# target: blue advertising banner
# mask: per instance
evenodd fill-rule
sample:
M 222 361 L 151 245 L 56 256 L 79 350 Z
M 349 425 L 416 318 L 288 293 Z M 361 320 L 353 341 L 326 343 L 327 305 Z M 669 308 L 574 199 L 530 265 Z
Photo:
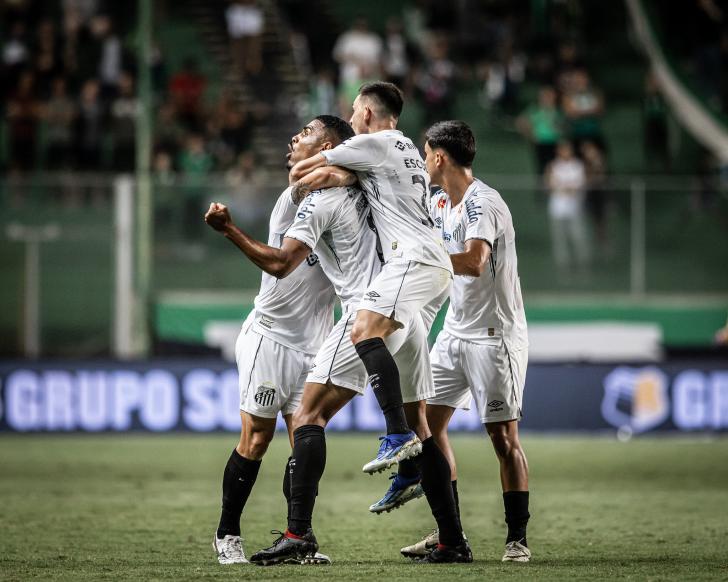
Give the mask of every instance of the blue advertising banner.
M 45 362 L 0 362 L 0 432 L 127 431 L 239 431 L 237 371 L 226 362 L 215 360 L 152 360 L 138 363 L 109 361 Z M 582 365 L 529 365 L 524 398 L 522 429 L 541 431 L 595 431 L 617 429 L 628 435 L 655 431 L 728 431 L 728 365 L 724 362 L 684 362 L 644 366 Z M 382 431 L 383 419 L 375 398 L 369 390 L 363 397 L 357 397 L 339 413 L 329 425 L 329 430 Z M 451 426 L 452 430 L 479 430 L 480 423 L 476 410 L 455 413 Z

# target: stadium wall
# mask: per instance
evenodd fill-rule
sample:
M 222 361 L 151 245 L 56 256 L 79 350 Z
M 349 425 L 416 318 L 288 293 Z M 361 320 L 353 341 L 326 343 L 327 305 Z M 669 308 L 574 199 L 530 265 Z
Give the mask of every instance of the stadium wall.
M 0 433 L 71 432 L 181 431 L 202 432 L 239 430 L 237 371 L 226 362 L 215 359 L 190 362 L 175 360 L 156 360 L 134 363 L 111 361 L 50 361 L 44 362 L 10 361 L 0 362 Z M 522 429 L 536 431 L 615 431 L 621 436 L 667 431 L 728 432 L 728 364 L 724 361 L 676 361 L 661 365 L 648 366 L 537 364 L 529 365 L 524 399 Z M 384 422 L 375 399 L 369 390 L 364 397 L 355 398 L 328 426 L 333 431 L 382 431 Z M 479 430 L 480 424 L 477 413 L 472 410 L 456 412 L 451 425 L 452 430 Z

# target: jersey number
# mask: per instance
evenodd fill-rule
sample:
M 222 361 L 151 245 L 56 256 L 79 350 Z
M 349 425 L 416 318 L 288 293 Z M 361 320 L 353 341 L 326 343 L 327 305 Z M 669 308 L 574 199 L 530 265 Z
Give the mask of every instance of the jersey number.
M 428 220 L 422 220 L 423 224 L 428 225 L 434 228 L 434 224 L 431 217 L 430 218 L 429 211 L 427 201 L 428 190 L 425 178 L 419 174 L 415 174 L 411 176 L 413 185 L 421 185 L 423 192 L 421 199 L 421 205 Z

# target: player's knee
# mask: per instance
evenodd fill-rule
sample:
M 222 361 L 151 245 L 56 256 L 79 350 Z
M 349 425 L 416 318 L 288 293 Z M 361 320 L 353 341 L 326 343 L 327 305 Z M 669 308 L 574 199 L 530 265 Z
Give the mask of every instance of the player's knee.
M 364 340 L 370 337 L 367 327 L 365 325 L 355 322 L 350 333 L 350 337 L 353 344 L 355 345 Z
M 499 458 L 509 458 L 519 446 L 517 436 L 509 432 L 505 425 L 496 424 L 492 426 L 487 426 L 487 431 L 495 451 Z
M 254 454 L 254 458 L 262 458 L 267 450 L 268 447 L 271 441 L 271 435 L 261 432 L 255 432 L 251 441 L 251 448 Z
M 310 409 L 305 409 L 300 407 L 293 413 L 292 423 L 294 431 L 302 426 L 313 425 L 325 426 L 327 421 L 320 412 L 321 411 Z
M 256 431 L 249 434 L 249 437 L 240 442 L 238 448 L 238 452 L 245 458 L 253 460 L 259 460 L 263 458 L 272 439 L 273 434 L 266 431 Z

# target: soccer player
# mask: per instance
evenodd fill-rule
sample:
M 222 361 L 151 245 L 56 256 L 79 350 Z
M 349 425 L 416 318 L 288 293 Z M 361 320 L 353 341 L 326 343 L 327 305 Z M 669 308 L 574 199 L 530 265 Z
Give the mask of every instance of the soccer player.
M 240 528 L 240 520 L 245 504 L 255 483 L 262 459 L 274 434 L 277 414 L 283 414 L 293 444 L 292 414 L 301 400 L 304 381 L 316 354 L 332 328 L 335 291 L 320 266 L 318 257 L 307 249 L 296 264 L 283 268 L 269 268 L 263 274 L 259 293 L 255 299 L 255 307 L 246 320 L 236 343 L 236 357 L 239 373 L 242 430 L 238 444 L 228 460 L 223 477 L 223 496 L 221 517 L 213 543 L 221 564 L 246 563 Z M 205 217 L 206 222 L 233 242 L 256 264 L 260 263 L 260 248 L 280 247 L 300 208 L 292 201 L 290 185 L 279 197 L 270 219 L 268 246 L 252 240 L 235 226 L 225 206 L 213 204 Z M 323 116 L 313 121 L 322 139 L 304 141 L 295 148 L 289 146 L 288 167 L 323 147 L 332 147 L 351 135 L 351 129 L 345 122 L 330 116 Z M 286 462 L 283 489 L 286 499 L 290 499 L 290 473 Z M 307 562 L 328 562 L 328 557 L 314 553 L 304 557 Z
M 315 552 L 318 546 L 311 525 L 312 516 L 318 483 L 323 473 L 326 457 L 324 426 L 351 398 L 365 390 L 368 375 L 350 338 L 355 312 L 361 296 L 381 267 L 376 236 L 369 223 L 369 206 L 361 191 L 354 188 L 328 188 L 311 192 L 301 203 L 294 223 L 286 233 L 280 249 L 259 245 L 258 265 L 269 272 L 290 270 L 311 251 L 316 251 L 325 274 L 329 277 L 342 303 L 342 316 L 319 351 L 307 379 L 302 403 L 294 416 L 294 446 L 291 461 L 291 496 L 288 528 L 270 547 L 252 556 L 251 561 L 265 565 L 296 561 Z M 408 329 L 402 330 L 392 338 L 396 363 L 406 373 L 404 400 L 417 403 L 418 410 L 434 392 L 426 345 L 427 329 L 437 313 L 432 310 L 426 323 L 419 314 Z M 305 127 L 292 141 L 294 154 L 305 143 L 322 141 L 324 136 L 319 117 Z M 462 532 L 454 509 L 448 514 L 440 501 L 433 506 L 433 513 L 443 530 Z M 468 547 L 456 542 L 457 550 L 438 552 L 441 560 L 470 561 L 472 557 Z M 209 215 L 225 224 L 230 220 L 227 210 L 220 205 L 212 205 Z M 438 490 L 429 467 L 421 467 L 425 491 Z M 411 425 L 427 444 L 426 426 L 417 425 L 416 416 Z M 449 488 L 449 467 L 444 484 Z M 418 466 L 425 457 L 419 455 Z
M 447 427 L 455 408 L 469 408 L 472 395 L 500 464 L 500 474 L 508 533 L 503 561 L 525 562 L 531 558 L 525 533 L 529 516 L 528 466 L 518 435 L 528 351 L 527 327 L 518 274 L 514 227 L 509 209 L 500 194 L 473 176 L 471 167 L 476 151 L 474 135 L 469 127 L 461 121 L 446 121 L 434 124 L 426 133 L 426 165 L 432 180 L 442 188 L 430 201 L 431 215 L 447 247 L 456 274 L 444 327 L 430 353 L 436 393 L 427 403 L 427 418 L 436 440 L 449 459 L 453 490 L 458 491 L 455 458 L 447 434 Z M 437 543 L 437 534 L 401 550 L 408 557 L 423 555 Z M 409 462 L 402 462 L 399 469 L 406 471 Z
M 323 151 L 295 165 L 290 174 L 298 181 L 293 190 L 331 187 L 330 166 L 338 166 L 354 171 L 367 196 L 386 260 L 382 270 L 363 295 L 353 326 L 351 338 L 371 378 L 371 384 L 385 417 L 386 433 L 375 460 L 365 465 L 363 471 L 370 473 L 380 471 L 409 456 L 407 448 L 415 446 L 417 440 L 409 429 L 403 408 L 399 370 L 385 341 L 398 329 L 408 326 L 421 310 L 438 310 L 452 279 L 452 268 L 442 243 L 434 229 L 428 212 L 429 178 L 416 146 L 396 128 L 403 106 L 402 92 L 392 83 L 375 82 L 362 85 L 353 105 L 352 126 L 357 135 L 331 150 Z M 441 452 L 429 444 L 424 455 L 441 456 Z M 427 423 L 423 406 L 421 422 Z

